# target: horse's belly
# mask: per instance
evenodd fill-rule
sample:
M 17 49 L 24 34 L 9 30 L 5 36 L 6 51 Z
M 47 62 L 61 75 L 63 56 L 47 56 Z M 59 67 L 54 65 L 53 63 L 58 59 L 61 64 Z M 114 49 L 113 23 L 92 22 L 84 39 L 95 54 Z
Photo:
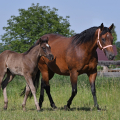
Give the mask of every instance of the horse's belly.
M 15 67 L 13 68 L 8 68 L 12 74 L 19 75 L 23 75 L 22 68 L 20 67 Z
M 65 64 L 62 63 L 64 62 L 61 62 L 57 63 L 48 63 L 48 67 L 55 73 L 59 74 L 60 75 L 69 75 L 69 70 L 67 65 Z
M 87 73 L 89 69 L 89 65 L 85 65 L 82 69 L 78 70 L 79 75 L 85 73 Z
M 59 66 L 55 66 L 54 69 L 51 65 L 51 67 L 49 67 L 53 72 L 58 74 L 61 75 L 69 75 L 69 69 L 67 69 L 61 66 L 57 67 Z

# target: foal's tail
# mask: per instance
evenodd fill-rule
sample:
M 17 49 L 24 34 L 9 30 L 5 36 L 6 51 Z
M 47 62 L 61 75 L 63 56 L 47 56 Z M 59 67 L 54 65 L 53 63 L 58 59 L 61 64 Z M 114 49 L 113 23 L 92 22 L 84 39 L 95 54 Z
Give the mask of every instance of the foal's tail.
M 39 82 L 40 74 L 40 70 L 38 69 L 35 79 L 33 82 L 34 85 L 36 89 L 36 93 L 39 86 Z M 19 95 L 21 96 L 25 96 L 26 86 L 25 86 L 21 94 Z M 32 97 L 32 93 L 31 90 L 28 96 L 29 97 L 31 98 Z

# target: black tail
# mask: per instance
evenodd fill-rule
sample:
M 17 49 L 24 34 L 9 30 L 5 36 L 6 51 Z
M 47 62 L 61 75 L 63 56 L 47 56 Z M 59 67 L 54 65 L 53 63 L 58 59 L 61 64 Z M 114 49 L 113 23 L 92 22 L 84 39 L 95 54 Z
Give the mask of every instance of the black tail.
M 34 85 L 36 89 L 36 93 L 39 86 L 39 82 L 40 74 L 40 70 L 38 69 L 35 79 L 33 82 Z M 25 86 L 21 94 L 19 95 L 21 96 L 25 96 L 26 86 Z M 32 97 L 32 93 L 31 90 L 28 96 L 29 97 L 31 98 Z

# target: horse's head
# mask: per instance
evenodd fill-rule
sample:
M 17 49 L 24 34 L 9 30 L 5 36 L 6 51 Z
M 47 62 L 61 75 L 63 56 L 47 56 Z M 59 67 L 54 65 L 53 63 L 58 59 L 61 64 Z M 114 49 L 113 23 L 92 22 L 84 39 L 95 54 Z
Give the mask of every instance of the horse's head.
M 113 60 L 115 56 L 113 49 L 113 45 L 112 47 L 113 41 L 113 37 L 111 33 L 111 31 L 114 25 L 112 24 L 109 28 L 105 27 L 104 28 L 103 22 L 100 27 L 99 27 L 97 31 L 98 36 L 97 40 L 98 38 L 97 42 L 97 46 L 98 44 L 99 49 L 103 50 L 105 54 L 109 60 Z
M 39 41 L 40 46 L 41 50 L 40 51 L 40 55 L 43 56 L 47 57 L 49 60 L 53 60 L 54 58 L 53 54 L 51 52 L 51 48 L 48 43 L 48 37 L 44 38 L 40 38 Z

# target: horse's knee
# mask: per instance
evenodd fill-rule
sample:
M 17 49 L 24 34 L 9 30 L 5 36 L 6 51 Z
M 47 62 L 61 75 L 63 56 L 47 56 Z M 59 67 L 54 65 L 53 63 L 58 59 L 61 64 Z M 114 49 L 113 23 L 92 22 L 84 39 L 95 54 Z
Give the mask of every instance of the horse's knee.
M 77 88 L 75 88 L 72 90 L 72 94 L 75 95 L 77 94 Z
M 50 93 L 50 86 L 48 85 L 44 87 L 46 88 L 45 89 L 47 94 Z
M 93 82 L 91 85 L 91 91 L 93 96 L 97 94 L 96 93 L 95 84 Z
M 96 91 L 94 90 L 90 90 L 92 91 L 92 95 L 95 96 L 96 95 Z

